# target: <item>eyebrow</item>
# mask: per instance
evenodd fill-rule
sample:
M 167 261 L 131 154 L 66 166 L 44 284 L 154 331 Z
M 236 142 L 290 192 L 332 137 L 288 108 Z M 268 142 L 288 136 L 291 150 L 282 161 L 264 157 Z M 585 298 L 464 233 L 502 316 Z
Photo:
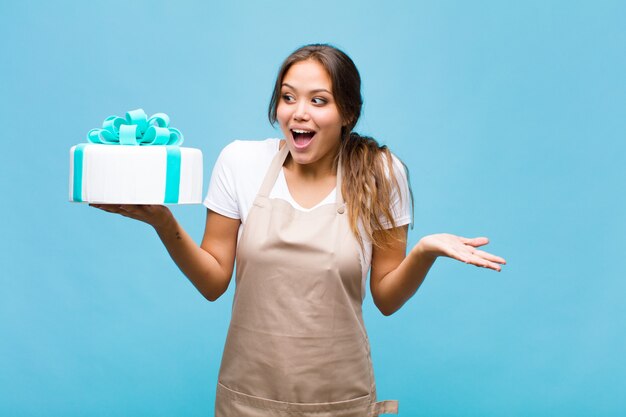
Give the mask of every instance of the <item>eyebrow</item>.
M 321 88 L 319 89 L 315 89 L 310 91 L 310 93 L 314 93 L 325 92 L 332 95 L 332 93 L 326 89 Z M 297 89 L 291 85 L 287 83 L 283 83 L 282 86 L 283 87 L 287 87 L 297 91 Z

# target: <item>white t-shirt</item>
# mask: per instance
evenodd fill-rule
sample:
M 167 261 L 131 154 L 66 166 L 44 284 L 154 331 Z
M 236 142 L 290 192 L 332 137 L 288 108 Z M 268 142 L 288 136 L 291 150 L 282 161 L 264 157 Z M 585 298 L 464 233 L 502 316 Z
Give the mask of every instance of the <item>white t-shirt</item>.
M 225 147 L 220 154 L 214 166 L 206 198 L 203 203 L 208 209 L 230 218 L 239 219 L 244 224 L 273 158 L 279 150 L 280 139 L 267 139 L 262 141 L 244 141 L 236 140 Z M 394 173 L 398 182 L 400 192 L 394 193 L 392 211 L 396 226 L 402 226 L 410 223 L 412 215 L 410 204 L 409 187 L 405 169 L 401 162 L 394 155 L 393 160 Z M 283 170 L 282 169 L 268 197 L 286 200 L 297 210 L 308 211 L 322 205 L 335 203 L 336 188 L 332 190 L 319 204 L 309 209 L 301 207 L 292 197 L 287 186 Z M 360 255 L 364 281 L 371 265 L 372 247 L 372 242 L 364 239 L 364 250 Z

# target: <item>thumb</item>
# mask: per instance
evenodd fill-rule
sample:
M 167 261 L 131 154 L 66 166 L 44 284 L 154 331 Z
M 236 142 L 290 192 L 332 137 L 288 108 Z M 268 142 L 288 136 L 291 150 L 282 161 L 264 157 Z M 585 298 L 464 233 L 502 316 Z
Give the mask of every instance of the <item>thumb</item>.
M 475 238 L 461 238 L 464 244 L 474 247 L 479 247 L 485 245 L 489 243 L 489 239 L 486 237 L 477 237 Z

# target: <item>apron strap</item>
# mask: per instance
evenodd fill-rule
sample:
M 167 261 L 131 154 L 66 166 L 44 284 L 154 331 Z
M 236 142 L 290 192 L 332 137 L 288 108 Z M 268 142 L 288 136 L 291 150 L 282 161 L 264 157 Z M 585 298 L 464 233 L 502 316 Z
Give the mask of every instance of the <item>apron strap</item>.
M 339 214 L 343 214 L 345 210 L 345 206 L 343 197 L 342 192 L 342 186 L 343 172 L 342 163 L 343 159 L 340 151 L 338 158 L 336 180 L 336 199 L 337 211 Z
M 385 400 L 387 401 L 382 401 L 371 404 L 370 409 L 370 417 L 376 417 L 382 414 L 398 414 L 398 400 Z
M 287 144 L 285 144 L 274 157 L 267 172 L 258 194 L 260 196 L 264 197 L 268 197 L 282 167 L 286 158 L 289 153 Z

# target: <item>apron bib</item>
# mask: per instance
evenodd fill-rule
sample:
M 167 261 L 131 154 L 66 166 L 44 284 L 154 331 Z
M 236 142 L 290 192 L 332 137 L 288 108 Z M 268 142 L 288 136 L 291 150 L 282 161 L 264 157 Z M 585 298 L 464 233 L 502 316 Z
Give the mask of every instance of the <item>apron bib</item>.
M 288 154 L 286 144 L 274 158 L 247 218 L 237 247 L 236 286 L 231 320 L 221 365 L 216 398 L 216 417 L 260 417 L 264 416 L 349 417 L 377 416 L 384 413 L 397 413 L 397 401 L 376 402 L 376 392 L 368 339 L 362 317 L 363 286 L 358 243 L 350 229 L 341 191 L 341 163 L 337 172 L 336 203 L 320 206 L 310 211 L 299 211 L 283 200 L 268 197 Z

